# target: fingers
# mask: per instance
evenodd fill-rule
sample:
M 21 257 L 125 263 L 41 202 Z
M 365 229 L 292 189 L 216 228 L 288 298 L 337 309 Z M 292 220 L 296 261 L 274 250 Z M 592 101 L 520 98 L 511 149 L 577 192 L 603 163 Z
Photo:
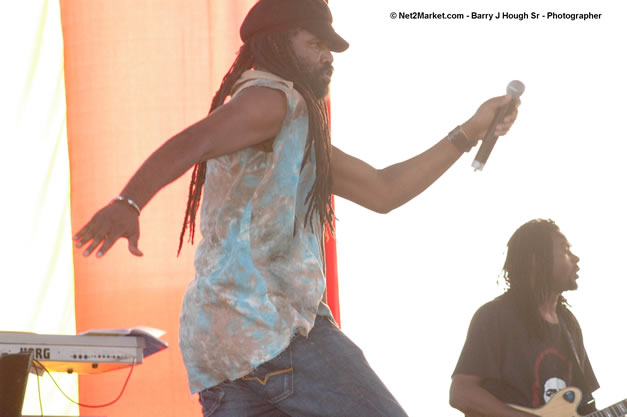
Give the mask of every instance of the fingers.
M 128 238 L 128 248 L 131 253 L 136 256 L 143 256 L 143 254 L 140 249 L 139 251 L 138 244 L 139 235 L 138 234 Z
M 464 129 L 472 138 L 477 139 L 484 138 L 488 128 L 504 106 L 509 106 L 513 99 L 513 95 L 507 94 L 508 95 L 499 96 L 489 99 L 479 106 L 475 114 L 467 122 L 464 126 Z
M 91 237 L 91 243 L 83 253 L 83 256 L 87 257 L 93 253 L 97 249 L 96 257 L 103 257 L 109 250 L 122 236 L 118 233 L 110 235 L 105 235 L 100 233 Z M 133 238 L 128 238 L 129 244 L 129 251 L 136 256 L 143 256 L 143 254 L 138 247 L 138 234 Z M 89 241 L 88 235 L 84 235 L 83 239 L 76 244 L 76 247 L 79 248 Z
M 501 96 L 497 96 L 487 100 L 479 107 L 478 112 L 482 111 L 487 113 L 493 117 L 498 113 L 499 109 L 507 105 L 514 98 L 509 94 Z
M 129 240 L 129 251 L 137 256 L 143 256 L 143 253 L 137 247 L 139 235 L 139 226 L 137 214 L 131 210 L 127 210 L 125 206 L 118 205 L 109 205 L 100 210 L 73 238 L 76 243 L 76 247 L 80 248 L 89 243 L 89 246 L 84 250 L 83 255 L 87 257 L 97 250 L 96 257 L 103 257 L 108 251 L 122 236 Z
M 85 243 L 90 240 L 91 240 L 90 226 L 93 221 L 93 220 L 85 226 L 73 237 L 73 241 L 77 242 L 76 243 L 76 247 L 79 248 Z
M 92 242 L 87 249 L 83 252 L 83 256 L 89 256 L 94 250 L 98 249 L 96 257 L 101 257 L 105 255 L 109 250 L 122 236 L 116 234 L 108 236 L 98 235 L 94 236 Z M 144 256 L 140 249 L 139 251 L 138 244 L 138 235 L 133 239 L 129 238 L 129 250 L 133 255 L 138 256 Z M 79 247 L 83 244 L 79 242 L 76 246 Z M 99 245 L 100 247 L 98 250 Z
M 510 129 L 517 117 L 519 107 L 521 102 L 519 97 L 514 98 L 511 94 L 492 98 L 486 102 L 491 110 L 494 111 L 495 117 L 498 112 L 506 106 L 507 110 L 511 109 L 501 122 L 499 122 L 495 128 L 494 134 L 498 137 L 505 135 Z M 512 100 L 516 100 L 513 103 Z
M 107 236 L 104 240 L 104 242 L 96 254 L 96 257 L 102 257 L 113 245 L 121 236 L 117 235 L 113 235 L 111 236 Z M 84 256 L 88 256 L 90 254 L 88 254 Z
M 497 136 L 502 136 L 506 134 L 512 126 L 516 119 L 518 114 L 518 108 L 520 104 L 520 100 L 521 99 L 517 98 L 513 109 L 510 113 L 506 115 L 503 121 L 496 126 L 495 132 Z
M 506 122 L 498 124 L 495 129 L 495 136 L 499 136 L 497 137 L 504 136 L 510 130 L 513 124 L 513 119 L 512 121 L 508 123 Z
M 105 235 L 101 234 L 97 234 L 99 235 L 94 236 L 92 242 L 84 252 L 83 251 L 83 256 L 89 256 L 101 243 L 105 238 Z
M 495 130 L 495 135 L 496 137 L 500 137 L 506 135 L 511 127 L 511 125 L 498 125 Z
M 106 237 L 106 233 L 102 232 L 104 229 L 98 220 L 97 215 L 92 218 L 88 224 L 83 227 L 73 238 L 76 243 L 76 247 L 80 248 L 87 243 L 91 241 L 90 246 L 84 251 L 83 255 L 88 256 Z
M 496 108 L 499 108 L 508 104 L 513 98 L 514 97 L 510 94 L 507 94 L 503 96 L 496 97 L 497 100 L 495 100 Z
M 99 257 L 103 256 L 114 243 L 121 237 L 119 233 L 104 232 L 107 230 L 111 230 L 111 228 L 101 224 L 96 224 L 92 221 L 87 225 L 75 236 L 74 240 L 78 240 L 75 247 L 79 248 L 91 241 L 91 244 L 87 247 L 83 253 L 83 256 L 88 256 L 100 246 L 96 256 Z
M 515 98 L 510 94 L 506 94 L 506 95 L 494 97 L 483 104 L 485 104 L 496 115 L 499 109 L 510 104 L 511 101 L 514 100 L 514 106 L 517 110 L 521 102 L 519 97 Z

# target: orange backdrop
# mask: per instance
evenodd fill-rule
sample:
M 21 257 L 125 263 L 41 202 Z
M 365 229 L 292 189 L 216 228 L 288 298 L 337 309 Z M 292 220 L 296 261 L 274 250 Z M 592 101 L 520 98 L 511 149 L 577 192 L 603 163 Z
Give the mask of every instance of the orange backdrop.
M 232 62 L 241 43 L 238 34 L 239 25 L 254 0 L 128 0 L 82 1 L 60 0 L 64 42 L 68 129 L 71 178 L 72 227 L 75 233 L 96 210 L 118 195 L 127 180 L 149 154 L 169 137 L 207 114 L 212 96 Z M 189 394 L 185 372 L 177 342 L 180 305 L 187 284 L 193 276 L 193 247 L 186 245 L 178 259 L 176 253 L 187 196 L 189 173 L 156 196 L 141 214 L 141 235 L 139 246 L 145 257 L 137 258 L 128 253 L 125 242 L 119 242 L 103 259 L 83 258 L 78 250 L 74 252 L 77 332 L 98 328 L 114 328 L 147 325 L 165 330 L 170 348 L 146 359 L 144 364 L 136 368 L 124 395 L 118 403 L 99 411 L 81 407 L 81 415 L 134 416 L 170 416 L 199 415 L 200 409 L 196 398 Z M 123 370 L 99 375 L 81 376 L 79 381 L 80 401 L 85 404 L 102 404 L 116 397 L 128 372 Z M 329 300 L 338 320 L 337 283 L 334 278 L 330 284 Z M 335 246 L 331 244 L 329 272 L 335 277 Z

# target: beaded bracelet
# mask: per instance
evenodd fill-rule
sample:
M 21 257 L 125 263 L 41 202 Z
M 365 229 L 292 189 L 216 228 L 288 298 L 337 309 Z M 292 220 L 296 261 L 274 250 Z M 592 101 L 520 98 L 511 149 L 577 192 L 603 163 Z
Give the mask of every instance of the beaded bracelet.
M 137 211 L 138 215 L 142 212 L 141 211 L 139 207 L 133 200 L 126 197 L 120 195 L 120 196 L 115 197 L 112 201 L 112 202 L 117 201 L 123 201 L 127 203 L 134 209 Z

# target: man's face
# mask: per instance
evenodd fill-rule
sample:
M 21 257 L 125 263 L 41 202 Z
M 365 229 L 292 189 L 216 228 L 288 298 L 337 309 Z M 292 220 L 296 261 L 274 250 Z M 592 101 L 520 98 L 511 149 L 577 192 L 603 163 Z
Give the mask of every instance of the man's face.
M 333 71 L 333 57 L 328 46 L 325 42 L 306 30 L 300 29 L 293 35 L 291 42 L 293 50 L 300 62 L 300 68 L 307 81 L 317 98 L 322 99 L 328 95 L 329 85 Z
M 579 268 L 577 264 L 580 259 L 572 253 L 570 249 L 570 245 L 566 238 L 560 233 L 556 233 L 553 237 L 553 284 L 554 290 L 559 292 L 577 289 L 578 285 L 576 281 Z

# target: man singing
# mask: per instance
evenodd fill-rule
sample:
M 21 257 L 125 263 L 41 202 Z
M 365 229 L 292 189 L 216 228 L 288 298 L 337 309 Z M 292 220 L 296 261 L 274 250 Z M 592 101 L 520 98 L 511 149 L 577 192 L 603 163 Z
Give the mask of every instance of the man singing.
M 139 256 L 139 212 L 158 191 L 194 167 L 181 239 L 181 245 L 187 228 L 193 236 L 196 214 L 200 208 L 202 238 L 195 256 L 196 274 L 183 299 L 179 339 L 192 393 L 199 393 L 204 416 L 406 416 L 405 412 L 368 365 L 361 351 L 337 327 L 324 300 L 325 288 L 323 238 L 326 225 L 332 224 L 331 193 L 383 214 L 406 203 L 427 188 L 482 137 L 499 109 L 513 100 L 511 96 L 496 97 L 483 103 L 473 116 L 425 152 L 406 161 L 379 170 L 331 146 L 325 100 L 333 71 L 333 52 L 344 52 L 349 44 L 333 30 L 331 14 L 324 0 L 260 0 L 248 13 L 240 29 L 243 46 L 213 100 L 209 115 L 163 143 L 143 164 L 112 203 L 101 209 L 74 237 L 77 247 L 85 246 L 84 255 L 103 256 L 120 237 L 128 238 L 129 252 Z M 497 127 L 497 135 L 505 135 L 517 116 L 516 108 Z

